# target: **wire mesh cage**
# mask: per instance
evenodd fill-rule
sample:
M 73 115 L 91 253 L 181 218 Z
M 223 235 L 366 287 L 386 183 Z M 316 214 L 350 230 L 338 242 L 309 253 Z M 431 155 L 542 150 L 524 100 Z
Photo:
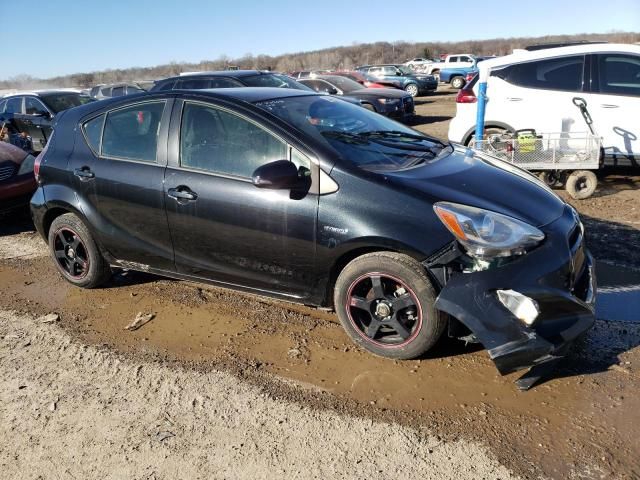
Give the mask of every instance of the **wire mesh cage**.
M 569 132 L 536 134 L 534 130 L 522 132 L 489 135 L 486 140 L 474 142 L 472 148 L 507 161 L 527 170 L 594 170 L 599 168 L 600 152 L 602 143 L 601 138 L 588 132 Z

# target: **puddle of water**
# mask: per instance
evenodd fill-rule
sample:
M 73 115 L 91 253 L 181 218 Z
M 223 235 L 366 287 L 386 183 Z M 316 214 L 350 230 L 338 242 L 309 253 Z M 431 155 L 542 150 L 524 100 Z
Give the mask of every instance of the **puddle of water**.
M 596 305 L 596 314 L 599 319 L 613 321 L 636 323 L 640 323 L 640 270 L 633 269 L 602 262 L 597 262 L 598 290 Z

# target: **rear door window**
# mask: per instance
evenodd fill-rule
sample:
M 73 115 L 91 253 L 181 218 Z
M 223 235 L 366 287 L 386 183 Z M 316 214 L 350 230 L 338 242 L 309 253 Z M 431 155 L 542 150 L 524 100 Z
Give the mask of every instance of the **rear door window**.
M 112 90 L 111 96 L 113 97 L 122 96 L 125 94 L 125 87 L 123 86 L 119 86 L 121 87 L 114 87 Z
M 210 79 L 211 84 L 209 88 L 226 88 L 243 87 L 244 85 L 238 81 L 231 78 L 214 78 Z
M 598 86 L 596 91 L 604 94 L 623 95 L 640 97 L 640 56 L 627 55 L 621 54 L 600 54 L 598 57 Z
M 512 84 L 527 88 L 577 92 L 582 90 L 584 63 L 584 56 L 570 56 L 529 62 L 512 65 L 496 71 L 491 74 Z
M 16 97 L 8 99 L 6 109 L 6 113 L 16 113 L 18 114 L 22 113 L 22 101 L 23 97 Z
M 288 158 L 287 144 L 254 123 L 233 113 L 211 106 L 187 102 L 184 107 L 180 135 L 180 163 L 183 167 L 234 176 L 250 178 L 256 168 L 269 162 Z
M 101 152 L 103 156 L 115 158 L 145 162 L 156 162 L 157 143 L 160 124 L 165 105 L 164 101 L 138 104 L 106 113 Z

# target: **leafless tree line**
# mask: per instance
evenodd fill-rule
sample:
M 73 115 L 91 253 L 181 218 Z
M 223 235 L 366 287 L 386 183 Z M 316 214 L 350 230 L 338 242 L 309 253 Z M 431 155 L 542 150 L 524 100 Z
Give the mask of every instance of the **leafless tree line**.
M 640 33 L 615 31 L 604 34 L 554 35 L 539 37 L 503 38 L 484 40 L 473 40 L 457 42 L 427 42 L 411 43 L 402 41 L 394 42 L 379 42 L 330 48 L 314 51 L 294 53 L 277 56 L 247 54 L 240 58 L 232 59 L 224 55 L 217 59 L 198 63 L 172 62 L 168 64 L 151 67 L 136 67 L 124 69 L 109 69 L 97 72 L 79 73 L 45 79 L 39 79 L 24 74 L 0 82 L 0 89 L 64 87 L 77 87 L 86 88 L 97 84 L 158 79 L 179 74 L 184 71 L 201 71 L 222 70 L 234 65 L 242 69 L 268 69 L 285 72 L 313 69 L 350 69 L 363 64 L 388 63 L 400 63 L 415 57 L 435 57 L 441 54 L 452 53 L 469 53 L 479 55 L 504 55 L 510 53 L 515 49 L 534 44 L 577 41 L 605 41 L 619 43 L 640 43 Z

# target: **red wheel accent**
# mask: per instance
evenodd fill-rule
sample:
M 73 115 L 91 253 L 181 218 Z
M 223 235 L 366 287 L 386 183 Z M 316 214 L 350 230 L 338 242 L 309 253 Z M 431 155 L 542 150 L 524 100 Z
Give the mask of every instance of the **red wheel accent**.
M 361 276 L 354 280 L 347 290 L 346 313 L 355 331 L 367 342 L 386 349 L 395 349 L 403 347 L 412 342 L 418 335 L 423 325 L 422 310 L 421 304 L 413 290 L 401 280 L 389 274 L 378 272 L 372 272 Z M 397 335 L 402 338 L 401 342 L 388 343 L 375 338 L 380 327 L 404 329 L 406 332 L 407 327 L 397 316 L 397 314 L 415 305 L 417 318 L 413 321 L 407 338 L 403 338 L 401 333 L 396 331 Z M 393 281 L 407 292 L 400 297 L 394 297 L 384 292 L 383 278 Z M 370 299 L 354 295 L 354 289 L 361 287 L 362 281 L 370 280 L 372 284 L 369 293 L 374 292 L 374 298 Z M 365 312 L 371 317 L 371 323 L 367 326 L 356 320 L 352 313 L 352 308 Z M 373 322 L 377 322 L 378 326 L 373 333 L 370 337 L 362 328 L 368 329 Z M 385 319 L 378 315 L 380 309 L 385 314 L 388 307 L 392 310 Z M 376 287 L 373 278 L 378 278 L 380 286 Z M 394 305 L 403 305 L 394 310 Z

